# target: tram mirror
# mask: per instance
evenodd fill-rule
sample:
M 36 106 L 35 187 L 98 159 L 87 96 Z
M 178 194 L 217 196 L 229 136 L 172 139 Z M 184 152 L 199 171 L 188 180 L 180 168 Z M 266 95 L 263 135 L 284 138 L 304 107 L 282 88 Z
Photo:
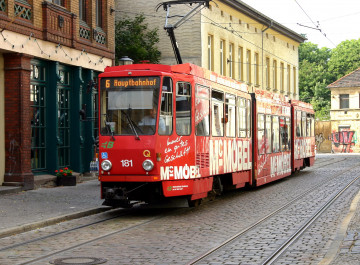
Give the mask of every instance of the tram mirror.
M 115 131 L 115 122 L 105 122 L 107 129 L 111 134 Z
M 85 119 L 86 121 L 86 104 L 82 104 L 82 110 L 81 108 L 79 112 L 80 116 L 80 120 L 84 121 Z

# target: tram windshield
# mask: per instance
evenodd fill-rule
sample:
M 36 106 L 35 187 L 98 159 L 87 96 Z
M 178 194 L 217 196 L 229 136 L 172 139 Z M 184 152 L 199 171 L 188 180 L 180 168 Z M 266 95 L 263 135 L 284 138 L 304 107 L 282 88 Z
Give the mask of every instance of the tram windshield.
M 151 135 L 155 134 L 157 119 L 157 113 L 159 97 L 160 77 L 113 77 L 109 78 L 101 78 L 100 84 L 101 133 L 103 135 L 134 135 L 137 137 L 140 135 Z

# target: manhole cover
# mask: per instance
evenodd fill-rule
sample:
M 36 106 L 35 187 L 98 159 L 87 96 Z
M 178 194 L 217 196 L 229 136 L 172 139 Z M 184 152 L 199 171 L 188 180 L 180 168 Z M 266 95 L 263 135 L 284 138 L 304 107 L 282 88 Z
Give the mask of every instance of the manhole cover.
M 49 262 L 52 264 L 57 265 L 93 265 L 102 264 L 106 262 L 107 262 L 107 260 L 102 258 L 86 257 L 69 257 L 65 258 L 59 258 Z

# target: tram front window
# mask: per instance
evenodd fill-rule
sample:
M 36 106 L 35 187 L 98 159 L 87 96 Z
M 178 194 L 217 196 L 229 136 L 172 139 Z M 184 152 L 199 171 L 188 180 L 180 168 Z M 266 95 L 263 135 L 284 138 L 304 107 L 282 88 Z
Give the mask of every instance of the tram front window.
M 103 78 L 100 83 L 101 95 L 101 135 L 154 135 L 156 130 L 160 81 L 159 77 L 123 77 L 119 78 Z M 165 125 L 159 120 L 159 131 Z

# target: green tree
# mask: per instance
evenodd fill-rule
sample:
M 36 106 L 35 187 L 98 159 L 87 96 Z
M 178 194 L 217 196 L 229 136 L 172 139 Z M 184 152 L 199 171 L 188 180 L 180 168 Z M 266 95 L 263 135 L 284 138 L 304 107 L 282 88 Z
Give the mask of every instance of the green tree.
M 115 29 L 115 54 L 116 56 L 115 61 L 118 65 L 118 59 L 123 56 L 127 56 L 134 60 L 134 63 L 139 63 L 144 60 L 147 60 L 151 63 L 158 63 L 160 60 L 161 54 L 156 45 L 159 42 L 158 29 L 149 30 L 148 25 L 144 22 L 145 18 L 143 15 L 139 15 L 132 19 L 125 17 L 120 20 L 116 22 Z
M 337 47 L 333 49 L 331 53 L 331 57 L 329 61 L 329 72 L 332 72 L 334 75 L 334 80 L 330 80 L 333 82 L 347 74 L 359 68 L 360 66 L 360 39 L 356 40 L 354 39 L 352 40 L 347 40 L 340 43 Z
M 330 91 L 326 87 L 330 78 L 328 68 L 328 62 L 331 55 L 331 50 L 327 48 L 323 48 L 319 49 L 317 45 L 310 42 L 300 44 L 299 55 L 299 87 L 300 99 L 306 102 L 312 103 L 316 112 L 320 112 L 324 107 L 325 111 L 330 108 Z M 321 116 L 326 116 L 323 112 Z
M 342 42 L 335 48 L 331 50 L 327 48 L 323 48 L 319 49 L 317 45 L 310 42 L 302 43 L 299 49 L 299 87 L 300 99 L 306 102 L 311 102 L 316 113 L 316 118 L 325 119 L 329 117 L 330 103 L 330 90 L 325 87 L 347 74 L 359 68 L 360 66 L 360 39 L 358 40 L 347 40 Z

